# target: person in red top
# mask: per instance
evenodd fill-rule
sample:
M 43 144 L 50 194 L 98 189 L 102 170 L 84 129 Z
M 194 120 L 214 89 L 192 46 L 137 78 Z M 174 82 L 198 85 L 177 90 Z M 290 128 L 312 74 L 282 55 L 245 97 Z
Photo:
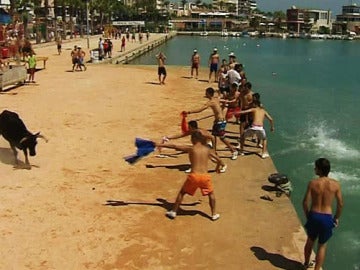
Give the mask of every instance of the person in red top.
M 121 52 L 125 51 L 126 40 L 124 35 L 121 40 Z

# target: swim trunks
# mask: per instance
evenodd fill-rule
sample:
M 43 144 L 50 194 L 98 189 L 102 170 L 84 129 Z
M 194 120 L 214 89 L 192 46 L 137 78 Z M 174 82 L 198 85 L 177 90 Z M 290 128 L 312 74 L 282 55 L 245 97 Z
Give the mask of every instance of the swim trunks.
M 210 65 L 210 72 L 217 72 L 218 68 L 218 64 L 217 63 L 213 63 L 211 64 Z
M 334 227 L 334 221 L 331 214 L 318 213 L 316 212 L 311 211 L 309 214 L 308 219 L 305 225 L 305 228 L 307 232 L 309 238 L 314 241 L 318 238 L 319 238 L 318 242 L 320 243 L 318 244 L 323 244 L 327 242 L 330 238 L 332 235 L 332 230 Z
M 199 63 L 192 63 L 192 68 L 198 69 L 199 67 Z
M 225 135 L 225 130 L 227 122 L 225 120 L 221 121 L 215 122 L 212 128 L 212 135 L 217 136 L 221 138 L 223 138 Z
M 261 140 L 266 140 L 266 134 L 264 129 L 263 126 L 260 126 L 252 125 L 250 128 L 246 129 L 244 133 L 244 137 L 250 137 L 254 135 L 255 135 Z
M 233 108 L 228 108 L 226 115 L 226 120 L 228 120 L 232 118 L 234 115 L 237 118 L 241 117 L 240 116 L 240 114 L 239 114 L 241 110 L 241 108 L 239 107 L 235 107 Z
M 192 196 L 193 196 L 198 188 L 202 189 L 201 190 L 202 195 L 204 196 L 208 195 L 213 192 L 213 186 L 211 180 L 211 176 L 208 174 L 202 174 L 190 173 L 187 177 L 187 179 L 184 184 L 183 186 L 183 190 L 188 194 Z
M 162 74 L 166 76 L 166 71 L 165 67 L 158 67 L 158 75 L 160 76 Z
M 241 123 L 245 123 L 248 122 L 248 116 L 251 114 L 247 113 L 245 114 L 241 114 L 240 117 L 240 121 Z

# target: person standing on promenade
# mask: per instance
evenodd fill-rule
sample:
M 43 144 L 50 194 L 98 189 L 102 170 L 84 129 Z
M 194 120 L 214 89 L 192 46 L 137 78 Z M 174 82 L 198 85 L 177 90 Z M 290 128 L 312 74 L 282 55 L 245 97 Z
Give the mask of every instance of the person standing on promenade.
M 211 80 L 212 73 L 214 73 L 215 78 L 215 82 L 219 81 L 218 80 L 218 65 L 220 61 L 220 56 L 219 56 L 217 48 L 214 48 L 212 53 L 209 58 L 209 66 L 210 70 L 209 77 L 209 84 Z
M 319 178 L 314 179 L 309 182 L 303 201 L 303 208 L 307 221 L 305 225 L 308 237 L 304 249 L 304 255 L 305 259 L 304 268 L 306 269 L 313 264 L 310 261 L 310 257 L 315 240 L 318 239 L 318 245 L 315 262 L 315 270 L 319 270 L 322 266 L 324 262 L 326 253 L 326 244 L 332 235 L 332 228 L 339 226 L 339 219 L 341 215 L 343 206 L 343 199 L 339 182 L 328 177 L 330 170 L 330 161 L 324 158 L 320 158 L 315 161 L 315 173 Z M 335 214 L 332 218 L 332 203 L 335 198 L 337 205 Z M 311 200 L 311 207 L 309 207 L 309 203 Z
M 163 84 L 165 84 L 165 81 L 167 74 L 165 66 L 165 63 L 166 57 L 161 51 L 156 57 L 158 61 L 158 76 L 160 85 Z
M 218 86 L 219 90 L 223 97 L 227 96 L 229 94 L 230 88 L 229 81 L 227 77 L 227 73 L 229 69 L 226 59 L 224 59 L 223 58 L 222 63 L 218 72 Z
M 166 212 L 166 216 L 172 219 L 176 218 L 177 212 L 185 194 L 193 196 L 198 188 L 200 188 L 203 196 L 209 196 L 209 203 L 211 211 L 211 219 L 214 221 L 219 219 L 220 215 L 216 213 L 216 202 L 213 185 L 212 183 L 210 174 L 208 174 L 208 159 L 216 160 L 217 163 L 216 172 L 219 173 L 221 164 L 220 158 L 211 151 L 206 145 L 206 139 L 200 132 L 196 131 L 191 134 L 192 146 L 184 146 L 169 144 L 156 144 L 157 147 L 162 147 L 174 149 L 186 152 L 189 154 L 189 158 L 191 165 L 191 173 L 187 177 L 185 182 L 181 188 L 178 194 L 172 210 Z
M 247 82 L 243 85 L 241 85 L 240 98 L 241 111 L 245 111 L 253 107 L 253 97 L 252 84 L 249 82 Z M 240 119 L 240 129 L 239 127 L 240 139 L 245 129 L 249 126 L 251 115 L 249 114 L 243 114 L 242 112 Z
M 234 69 L 235 65 L 238 64 L 236 60 L 236 56 L 235 56 L 234 52 L 231 52 L 229 55 L 229 59 L 228 64 L 229 62 L 229 67 L 230 69 Z
M 78 49 L 77 56 L 78 60 L 78 64 L 77 64 L 80 70 L 81 71 L 82 71 L 82 67 L 84 67 L 84 71 L 88 70 L 87 69 L 85 65 L 85 61 L 84 59 L 86 54 L 84 50 L 79 46 L 77 49 Z
M 235 81 L 239 86 L 241 83 L 241 75 L 240 77 L 241 68 L 240 64 L 235 64 L 233 67 L 228 70 L 226 76 L 229 82 L 230 87 Z
M 98 44 L 99 54 L 99 60 L 103 60 L 104 56 L 104 42 L 102 38 L 100 36 Z
M 36 68 L 36 60 L 35 53 L 32 51 L 31 50 L 27 59 L 28 67 L 29 78 L 29 82 L 35 83 L 35 79 L 34 79 Z
M 231 158 L 232 160 L 236 160 L 238 156 L 238 152 L 225 137 L 226 120 L 225 120 L 222 109 L 220 104 L 220 100 L 219 98 L 214 96 L 215 91 L 213 88 L 210 87 L 205 90 L 205 96 L 210 100 L 204 104 L 201 108 L 194 110 L 186 112 L 187 116 L 188 115 L 192 113 L 199 113 L 203 111 L 208 108 L 211 108 L 213 112 L 214 116 L 214 123 L 212 129 L 212 133 L 215 137 L 215 143 L 214 148 L 216 152 L 216 137 L 219 137 L 222 142 L 229 148 L 232 153 L 232 157 Z
M 76 66 L 76 71 L 78 68 L 78 60 L 79 62 L 78 55 L 78 49 L 77 45 L 74 45 L 74 49 L 71 51 L 72 65 L 73 63 L 72 70 L 74 72 Z
M 195 71 L 196 77 L 194 78 L 198 79 L 198 75 L 200 63 L 200 55 L 199 55 L 197 50 L 195 49 L 194 48 L 193 54 L 191 58 L 191 78 L 193 78 L 193 72 L 195 68 Z
M 171 140 L 182 138 L 187 136 L 191 136 L 194 132 L 200 132 L 203 137 L 204 137 L 206 141 L 206 145 L 214 152 L 215 156 L 216 154 L 215 150 L 213 150 L 213 146 L 215 145 L 215 139 L 213 135 L 209 133 L 210 132 L 206 130 L 198 127 L 198 125 L 197 121 L 193 120 L 192 120 L 188 122 L 188 127 L 189 127 L 188 131 L 184 132 L 180 134 L 169 136 L 164 136 L 162 139 L 163 142 L 167 142 Z M 220 172 L 223 173 L 227 170 L 227 165 L 221 160 L 220 159 L 221 165 Z M 191 172 L 191 168 L 185 171 L 187 173 Z
M 56 41 L 57 45 L 58 56 L 59 55 L 60 55 L 62 51 L 61 52 L 62 46 L 62 41 L 60 35 L 57 39 L 57 43 Z
M 264 158 L 270 157 L 267 151 L 267 139 L 264 127 L 264 122 L 265 118 L 269 120 L 271 126 L 270 130 L 274 132 L 274 122 L 272 118 L 268 112 L 262 107 L 261 108 L 260 100 L 254 100 L 253 104 L 255 107 L 247 110 L 241 111 L 240 114 L 252 114 L 253 120 L 250 127 L 243 132 L 240 137 L 240 155 L 244 155 L 243 149 L 244 149 L 245 137 L 251 137 L 255 135 L 262 141 L 262 150 L 261 157 Z
M 126 40 L 124 35 L 121 40 L 121 52 L 125 51 Z

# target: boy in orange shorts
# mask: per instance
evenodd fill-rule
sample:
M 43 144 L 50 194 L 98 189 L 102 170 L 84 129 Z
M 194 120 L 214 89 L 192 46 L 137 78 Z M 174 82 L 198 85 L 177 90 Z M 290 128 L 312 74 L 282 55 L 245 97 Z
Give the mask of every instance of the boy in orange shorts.
M 211 219 L 214 221 L 219 219 L 220 215 L 215 212 L 215 198 L 213 186 L 211 181 L 211 177 L 208 173 L 208 160 L 211 159 L 217 162 L 216 171 L 219 174 L 222 163 L 220 159 L 206 144 L 206 138 L 198 131 L 194 131 L 191 135 L 192 146 L 181 146 L 170 144 L 156 144 L 156 146 L 161 147 L 170 148 L 186 152 L 188 153 L 191 165 L 191 175 L 190 173 L 178 194 L 172 210 L 167 212 L 166 211 L 166 216 L 172 219 L 176 217 L 178 209 L 182 201 L 185 194 L 193 196 L 196 190 L 200 188 L 203 196 L 209 196 L 209 203 L 211 210 Z

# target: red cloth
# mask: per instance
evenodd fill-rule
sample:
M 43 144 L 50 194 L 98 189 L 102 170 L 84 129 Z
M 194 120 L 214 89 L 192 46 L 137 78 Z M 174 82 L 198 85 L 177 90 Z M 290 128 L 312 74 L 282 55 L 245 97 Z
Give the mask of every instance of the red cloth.
M 187 114 L 184 110 L 181 114 L 182 119 L 181 122 L 181 129 L 183 133 L 188 132 L 189 130 L 187 120 L 186 121 Z

